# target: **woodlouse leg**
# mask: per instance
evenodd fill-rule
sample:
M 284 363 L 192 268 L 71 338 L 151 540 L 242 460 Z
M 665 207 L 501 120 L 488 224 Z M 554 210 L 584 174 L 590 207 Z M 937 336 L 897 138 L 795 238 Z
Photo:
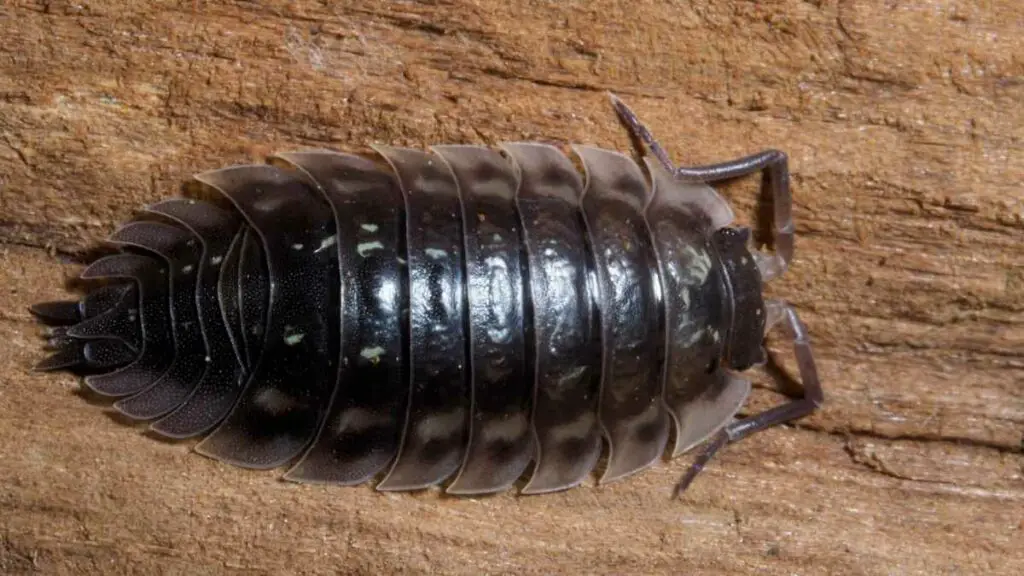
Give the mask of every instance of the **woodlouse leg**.
M 609 94 L 613 106 L 634 137 L 642 141 L 665 168 L 679 180 L 700 182 L 709 184 L 745 176 L 764 170 L 762 189 L 767 189 L 773 199 L 774 255 L 759 255 L 758 265 L 765 282 L 777 277 L 785 272 L 793 256 L 794 248 L 794 228 L 792 216 L 792 198 L 789 179 L 788 158 L 784 152 L 771 149 L 730 161 L 702 166 L 676 167 L 663 148 L 631 109 L 613 94 Z
M 782 300 L 768 300 L 768 310 L 774 309 L 782 314 L 784 323 L 793 342 L 793 346 L 804 391 L 804 397 L 737 421 L 730 424 L 714 436 L 676 486 L 673 497 L 678 497 L 692 482 L 703 469 L 717 451 L 729 443 L 735 442 L 752 434 L 809 415 L 821 406 L 824 401 L 824 396 L 806 329 L 793 308 Z

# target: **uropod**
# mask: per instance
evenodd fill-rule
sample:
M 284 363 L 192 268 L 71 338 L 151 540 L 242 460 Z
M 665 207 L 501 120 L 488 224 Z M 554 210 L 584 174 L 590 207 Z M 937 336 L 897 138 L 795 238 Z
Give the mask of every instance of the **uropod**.
M 775 150 L 704 167 L 676 167 L 636 114 L 612 94 L 612 105 L 633 136 L 651 152 L 640 162 L 610 150 L 574 144 L 569 155 L 549 144 L 521 142 L 496 146 L 443 145 L 421 150 L 374 145 L 375 156 L 312 150 L 275 154 L 267 164 L 234 166 L 194 176 L 200 192 L 152 204 L 110 236 L 111 253 L 94 259 L 81 274 L 85 293 L 79 300 L 39 303 L 31 311 L 47 326 L 49 355 L 37 368 L 78 373 L 91 391 L 114 400 L 113 408 L 169 439 L 203 437 L 194 450 L 233 465 L 256 469 L 287 467 L 286 480 L 351 485 L 377 480 L 378 490 L 414 490 L 442 484 L 452 494 L 494 493 L 523 482 L 521 494 L 538 494 L 571 488 L 583 482 L 606 456 L 599 482 L 618 480 L 649 467 L 665 453 L 676 456 L 705 445 L 676 488 L 684 491 L 717 450 L 755 432 L 808 415 L 824 401 L 805 327 L 790 304 L 762 297 L 762 285 L 785 272 L 793 256 L 794 237 L 787 157 Z M 752 388 L 742 372 L 765 362 L 764 336 L 778 325 L 791 337 L 804 396 L 744 418 L 737 417 Z M 750 229 L 732 226 L 733 210 L 709 184 L 760 172 L 774 205 L 774 252 L 750 249 Z

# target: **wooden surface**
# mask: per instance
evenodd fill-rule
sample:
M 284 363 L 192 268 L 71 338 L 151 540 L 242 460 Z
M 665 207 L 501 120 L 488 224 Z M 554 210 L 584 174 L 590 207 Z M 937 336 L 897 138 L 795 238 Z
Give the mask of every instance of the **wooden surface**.
M 250 573 L 681 574 L 1024 574 L 1024 128 L 1024 4 L 1017 0 L 682 1 L 458 0 L 388 2 L 353 0 L 333 9 L 316 2 L 3 2 L 0 17 L 0 363 L 0 573 Z M 26 308 L 32 301 L 64 295 L 61 282 L 79 269 L 66 261 L 99 240 L 142 204 L 167 197 L 193 172 L 262 158 L 273 150 L 312 146 L 362 151 L 371 142 L 421 146 L 437 142 L 482 143 L 524 139 L 589 143 L 630 150 L 603 91 L 616 91 L 641 114 L 680 163 L 716 162 L 772 146 L 791 154 L 798 253 L 792 272 L 769 291 L 796 304 L 811 332 L 828 398 L 825 409 L 795 426 L 774 429 L 727 448 L 680 502 L 667 499 L 689 456 L 619 483 L 545 496 L 465 499 L 295 485 L 191 455 L 190 444 L 159 443 L 76 395 L 74 378 L 29 371 L 43 352 Z M 724 189 L 746 223 L 759 213 L 755 179 Z M 775 379 L 760 375 L 753 409 L 780 401 Z M 788 373 L 794 366 L 780 337 L 770 344 Z

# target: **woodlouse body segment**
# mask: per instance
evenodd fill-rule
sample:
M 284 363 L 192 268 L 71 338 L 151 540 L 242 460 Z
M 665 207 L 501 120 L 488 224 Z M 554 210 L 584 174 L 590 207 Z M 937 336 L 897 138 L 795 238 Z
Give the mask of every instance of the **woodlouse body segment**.
M 241 166 L 198 175 L 197 179 L 226 196 L 259 238 L 264 250 L 268 283 L 265 326 L 260 359 L 252 366 L 248 384 L 228 417 L 195 448 L 201 453 L 245 467 L 273 468 L 286 464 L 299 455 L 315 435 L 333 390 L 337 372 L 338 262 L 333 251 L 315 251 L 320 242 L 334 234 L 334 217 L 326 202 L 296 176 L 271 166 Z M 246 306 L 242 307 L 242 318 L 246 318 Z
M 295 481 L 349 484 L 365 483 L 385 468 L 397 453 L 409 390 L 407 321 L 401 311 L 407 300 L 406 271 L 401 262 L 406 253 L 406 238 L 404 200 L 396 179 L 373 163 L 357 156 L 326 152 L 283 153 L 277 157 L 304 172 L 309 181 L 320 188 L 330 205 L 338 226 L 334 234 L 320 239 L 313 251 L 338 254 L 340 285 L 340 362 L 333 397 L 317 439 L 284 477 Z
M 620 154 L 594 148 L 576 146 L 574 151 L 583 163 L 586 179 L 583 209 L 589 232 L 589 242 L 593 256 L 601 323 L 602 356 L 599 418 L 609 445 L 609 460 L 602 481 L 612 481 L 649 466 L 662 454 L 669 435 L 669 419 L 663 399 L 663 372 L 661 368 L 664 348 L 656 258 L 643 212 L 648 193 L 647 179 L 634 161 Z
M 579 211 L 584 182 L 569 159 L 554 147 L 542 144 L 517 143 L 501 145 L 514 165 L 518 183 L 517 206 L 521 218 L 528 273 L 528 301 L 531 305 L 527 333 L 532 332 L 533 352 L 533 405 L 532 426 L 535 445 L 534 471 L 523 490 L 525 494 L 538 494 L 576 486 L 584 480 L 601 456 L 602 440 L 598 416 L 600 362 L 599 329 L 585 228 Z
M 447 145 L 423 150 L 374 146 L 378 159 L 323 150 L 280 153 L 265 165 L 237 166 L 199 174 L 195 180 L 224 202 L 177 198 L 155 204 L 108 238 L 118 253 L 96 259 L 81 275 L 93 285 L 79 302 L 44 302 L 31 309 L 49 329 L 50 356 L 38 365 L 41 370 L 72 370 L 129 418 L 150 421 L 152 430 L 169 438 L 205 437 L 195 448 L 204 455 L 248 469 L 288 468 L 283 477 L 293 481 L 353 485 L 380 477 L 379 490 L 416 490 L 444 483 L 453 495 L 505 491 L 526 475 L 522 493 L 537 494 L 570 488 L 586 480 L 608 447 L 601 482 L 615 481 L 653 465 L 673 439 L 671 455 L 712 439 L 677 488 L 684 489 L 717 450 L 731 441 L 811 412 L 824 400 L 805 330 L 790 305 L 762 297 L 762 284 L 784 272 L 792 257 L 792 221 L 785 155 L 772 151 L 719 165 L 676 169 L 634 114 L 613 96 L 618 115 L 653 152 L 641 165 L 619 152 L 574 145 L 570 155 L 547 144 Z M 792 336 L 806 397 L 736 421 L 751 384 L 738 373 L 766 361 L 762 338 L 781 321 Z M 733 210 L 707 183 L 761 171 L 775 200 L 776 253 L 751 252 L 749 229 L 731 227 Z
M 447 490 L 451 493 L 470 494 L 508 489 L 522 474 L 533 457 L 530 418 L 533 389 L 527 373 L 524 327 L 524 285 L 521 246 L 521 228 L 515 206 L 516 179 L 511 166 L 497 151 L 477 146 L 436 146 L 431 150 L 441 157 L 455 177 L 460 192 L 465 243 L 465 301 L 467 305 L 467 356 L 470 360 L 469 376 L 470 409 L 466 450 L 460 469 Z
M 377 146 L 377 150 L 394 170 L 407 199 L 408 260 L 409 293 L 416 296 L 409 299 L 411 387 L 401 443 L 392 467 L 378 488 L 384 490 L 407 490 L 424 488 L 441 482 L 457 471 L 468 434 L 467 414 L 470 396 L 468 386 L 467 329 L 465 315 L 463 226 L 457 184 L 451 171 L 434 155 L 421 151 Z

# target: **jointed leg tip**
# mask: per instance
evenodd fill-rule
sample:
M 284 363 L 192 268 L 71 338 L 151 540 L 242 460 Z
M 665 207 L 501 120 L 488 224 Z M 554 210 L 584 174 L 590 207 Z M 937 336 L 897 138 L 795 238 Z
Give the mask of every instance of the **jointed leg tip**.
M 683 492 L 686 490 L 677 484 L 673 489 L 671 497 L 672 500 L 681 500 Z
M 686 474 L 675 486 L 673 490 L 672 497 L 673 500 L 678 500 L 682 499 L 683 494 L 687 491 L 697 475 L 699 471 L 692 467 L 690 468 Z

